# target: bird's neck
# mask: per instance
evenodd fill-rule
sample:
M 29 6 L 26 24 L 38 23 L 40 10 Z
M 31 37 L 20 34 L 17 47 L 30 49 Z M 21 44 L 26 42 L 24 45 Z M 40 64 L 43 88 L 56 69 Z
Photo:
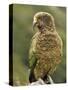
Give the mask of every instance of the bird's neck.
M 52 33 L 56 31 L 55 27 L 49 27 L 47 26 L 45 27 L 41 30 L 39 30 L 41 33 L 52 32 Z

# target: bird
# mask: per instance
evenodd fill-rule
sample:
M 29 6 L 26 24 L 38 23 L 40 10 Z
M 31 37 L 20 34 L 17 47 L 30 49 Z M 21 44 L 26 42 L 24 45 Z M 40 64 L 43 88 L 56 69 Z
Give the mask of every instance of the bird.
M 37 31 L 32 38 L 31 41 L 29 52 L 29 69 L 30 67 L 29 82 L 31 83 L 36 81 L 40 78 L 45 81 L 47 80 L 48 75 L 52 75 L 56 69 L 59 64 L 60 64 L 62 55 L 62 51 L 63 45 L 62 40 L 58 33 L 56 29 L 55 22 L 53 15 L 47 12 L 38 12 L 34 15 L 33 20 L 33 29 L 34 31 L 36 27 L 38 29 Z

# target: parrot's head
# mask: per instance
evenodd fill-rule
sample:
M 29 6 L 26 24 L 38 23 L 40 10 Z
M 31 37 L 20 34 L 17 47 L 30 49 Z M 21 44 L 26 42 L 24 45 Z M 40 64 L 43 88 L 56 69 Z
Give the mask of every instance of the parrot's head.
M 44 31 L 48 30 L 52 30 L 52 29 L 54 26 L 54 19 L 52 15 L 46 12 L 39 12 L 35 14 L 33 20 L 33 30 L 36 26 L 38 28 L 40 32 L 44 32 L 42 31 L 46 30 Z

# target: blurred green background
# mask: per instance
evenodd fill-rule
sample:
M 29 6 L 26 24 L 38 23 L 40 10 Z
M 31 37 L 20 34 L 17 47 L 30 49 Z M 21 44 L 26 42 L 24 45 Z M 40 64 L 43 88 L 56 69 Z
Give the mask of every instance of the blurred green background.
M 55 18 L 55 22 L 57 31 L 61 37 L 63 41 L 63 55 L 61 64 L 60 64 L 55 72 L 52 76 L 53 79 L 55 83 L 65 83 L 66 81 L 66 8 L 64 7 L 47 6 L 43 6 L 29 5 L 18 4 L 14 4 L 13 7 L 13 84 L 16 85 L 27 85 L 29 82 L 29 75 L 28 68 L 29 70 L 28 63 L 28 55 L 29 51 L 30 43 L 32 37 L 35 33 L 32 28 L 33 17 L 35 14 L 36 13 L 42 11 L 51 13 L 54 17 Z

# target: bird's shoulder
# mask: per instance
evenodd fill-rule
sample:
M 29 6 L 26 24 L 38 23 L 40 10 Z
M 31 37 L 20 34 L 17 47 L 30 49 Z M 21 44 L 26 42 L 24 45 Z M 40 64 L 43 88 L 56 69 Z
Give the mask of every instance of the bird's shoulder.
M 40 34 L 38 31 L 32 38 L 32 40 L 37 38 Z
M 35 51 L 35 47 L 38 39 L 39 33 L 38 31 L 32 38 L 31 41 L 31 48 L 34 52 Z
M 29 53 L 30 56 L 34 54 L 36 49 L 35 50 L 36 46 L 37 38 L 39 33 L 37 32 L 32 38 L 31 40 Z

